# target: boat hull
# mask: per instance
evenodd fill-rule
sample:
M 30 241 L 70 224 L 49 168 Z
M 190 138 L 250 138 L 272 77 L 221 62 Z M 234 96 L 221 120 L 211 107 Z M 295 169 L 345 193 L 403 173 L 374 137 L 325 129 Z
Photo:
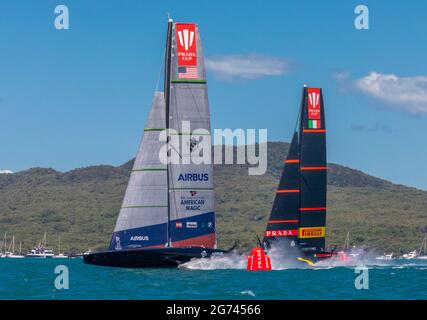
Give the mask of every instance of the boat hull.
M 326 261 L 335 260 L 337 259 L 341 261 L 348 261 L 340 259 L 339 255 L 335 253 L 327 253 L 323 252 L 321 253 L 314 253 L 310 254 L 304 253 L 300 255 L 301 256 L 296 259 L 299 261 L 304 264 L 313 265 L 319 262 Z
M 87 264 L 102 266 L 132 268 L 151 268 L 176 267 L 183 263 L 187 262 L 194 258 L 204 258 L 209 257 L 214 253 L 225 253 L 226 251 L 217 249 L 199 248 L 189 247 L 191 248 L 170 248 L 148 249 L 136 249 L 100 252 L 91 253 L 83 256 L 84 262 Z

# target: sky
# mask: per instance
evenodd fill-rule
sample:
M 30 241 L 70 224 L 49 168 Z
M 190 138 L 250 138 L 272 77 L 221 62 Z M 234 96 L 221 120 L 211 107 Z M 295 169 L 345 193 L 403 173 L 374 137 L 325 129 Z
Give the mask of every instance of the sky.
M 50 167 L 62 171 L 97 164 L 120 165 L 135 156 L 162 66 L 168 12 L 175 21 L 199 23 L 206 61 L 212 128 L 267 128 L 269 141 L 289 141 L 294 128 L 303 84 L 323 89 L 328 131 L 328 160 L 398 183 L 427 190 L 427 63 L 427 24 L 425 17 L 427 2 L 419 1 L 232 1 L 135 1 L 126 0 L 80 1 L 24 1 L 3 0 L 0 4 L 0 170 L 20 171 L 33 167 Z M 65 4 L 69 10 L 69 30 L 57 30 L 54 25 L 56 5 Z M 369 29 L 359 30 L 355 28 L 355 7 L 361 3 L 369 8 Z

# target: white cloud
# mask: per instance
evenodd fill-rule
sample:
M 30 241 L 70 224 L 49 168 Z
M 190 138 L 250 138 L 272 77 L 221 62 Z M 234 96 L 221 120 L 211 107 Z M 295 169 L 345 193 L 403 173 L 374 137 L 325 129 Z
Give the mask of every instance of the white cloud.
M 283 74 L 288 71 L 289 63 L 287 59 L 280 57 L 275 57 L 259 55 L 224 55 L 226 56 L 221 56 L 206 58 L 206 68 L 212 71 L 219 79 L 226 80 L 231 80 L 234 78 L 251 79 L 255 79 L 266 76 L 278 76 Z
M 355 80 L 354 83 L 355 88 L 367 95 L 375 98 L 396 109 L 413 114 L 427 114 L 427 76 L 401 77 L 394 74 L 383 74 L 375 72 L 371 72 L 365 77 Z
M 12 174 L 13 172 L 14 171 L 8 170 L 0 170 L 0 174 Z

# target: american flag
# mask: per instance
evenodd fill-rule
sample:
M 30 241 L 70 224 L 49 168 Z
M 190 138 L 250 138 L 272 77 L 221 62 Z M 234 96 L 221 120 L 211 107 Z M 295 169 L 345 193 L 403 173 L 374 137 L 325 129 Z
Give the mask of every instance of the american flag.
M 197 79 L 198 77 L 198 71 L 197 67 L 178 67 L 178 78 L 185 79 Z

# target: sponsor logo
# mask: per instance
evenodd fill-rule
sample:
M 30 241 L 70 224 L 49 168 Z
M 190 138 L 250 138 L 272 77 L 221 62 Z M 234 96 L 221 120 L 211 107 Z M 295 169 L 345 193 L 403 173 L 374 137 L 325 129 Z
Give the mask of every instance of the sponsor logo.
M 182 228 L 182 222 L 176 222 L 175 227 L 178 228 Z
M 186 211 L 200 211 L 202 206 L 205 204 L 205 199 L 203 198 L 194 199 L 182 198 L 181 201 L 181 206 L 184 206 Z
M 320 120 L 321 116 L 320 105 L 320 88 L 308 88 L 308 119 L 313 120 Z
M 181 210 L 188 211 L 202 211 L 206 203 L 206 200 L 204 195 L 197 196 L 197 191 L 190 191 L 190 196 L 181 195 L 180 201 L 181 209 Z
M 267 230 L 265 233 L 265 237 L 282 237 L 297 236 L 298 234 L 298 230 L 294 229 L 296 230 Z
M 194 173 L 183 173 L 185 174 L 180 174 L 178 178 L 178 181 L 186 181 L 184 182 L 191 181 L 195 182 L 198 181 L 208 181 L 209 179 L 209 174 L 207 173 L 200 173 L 202 174 Z
M 120 238 L 121 237 L 117 236 L 115 238 L 115 250 L 120 250 L 121 248 L 121 243 Z
M 299 231 L 299 237 L 302 238 L 314 238 L 325 237 L 326 230 L 325 227 L 310 227 L 308 228 L 300 228 Z
M 196 228 L 198 227 L 198 223 L 196 222 L 186 222 L 186 228 Z
M 317 248 L 315 247 L 305 247 L 300 249 L 304 252 L 308 252 L 317 251 Z M 307 245 L 308 244 L 304 242 L 300 242 L 300 245 L 303 246 Z
M 190 152 L 193 152 L 196 148 L 198 145 L 200 141 L 201 140 L 198 140 L 193 137 L 189 140 L 191 141 L 187 141 L 187 146 L 189 146 Z
M 196 66 L 197 62 L 196 39 L 195 24 L 176 24 L 176 35 L 178 66 Z
M 149 236 L 132 236 L 130 239 L 130 241 L 147 241 L 149 240 Z

